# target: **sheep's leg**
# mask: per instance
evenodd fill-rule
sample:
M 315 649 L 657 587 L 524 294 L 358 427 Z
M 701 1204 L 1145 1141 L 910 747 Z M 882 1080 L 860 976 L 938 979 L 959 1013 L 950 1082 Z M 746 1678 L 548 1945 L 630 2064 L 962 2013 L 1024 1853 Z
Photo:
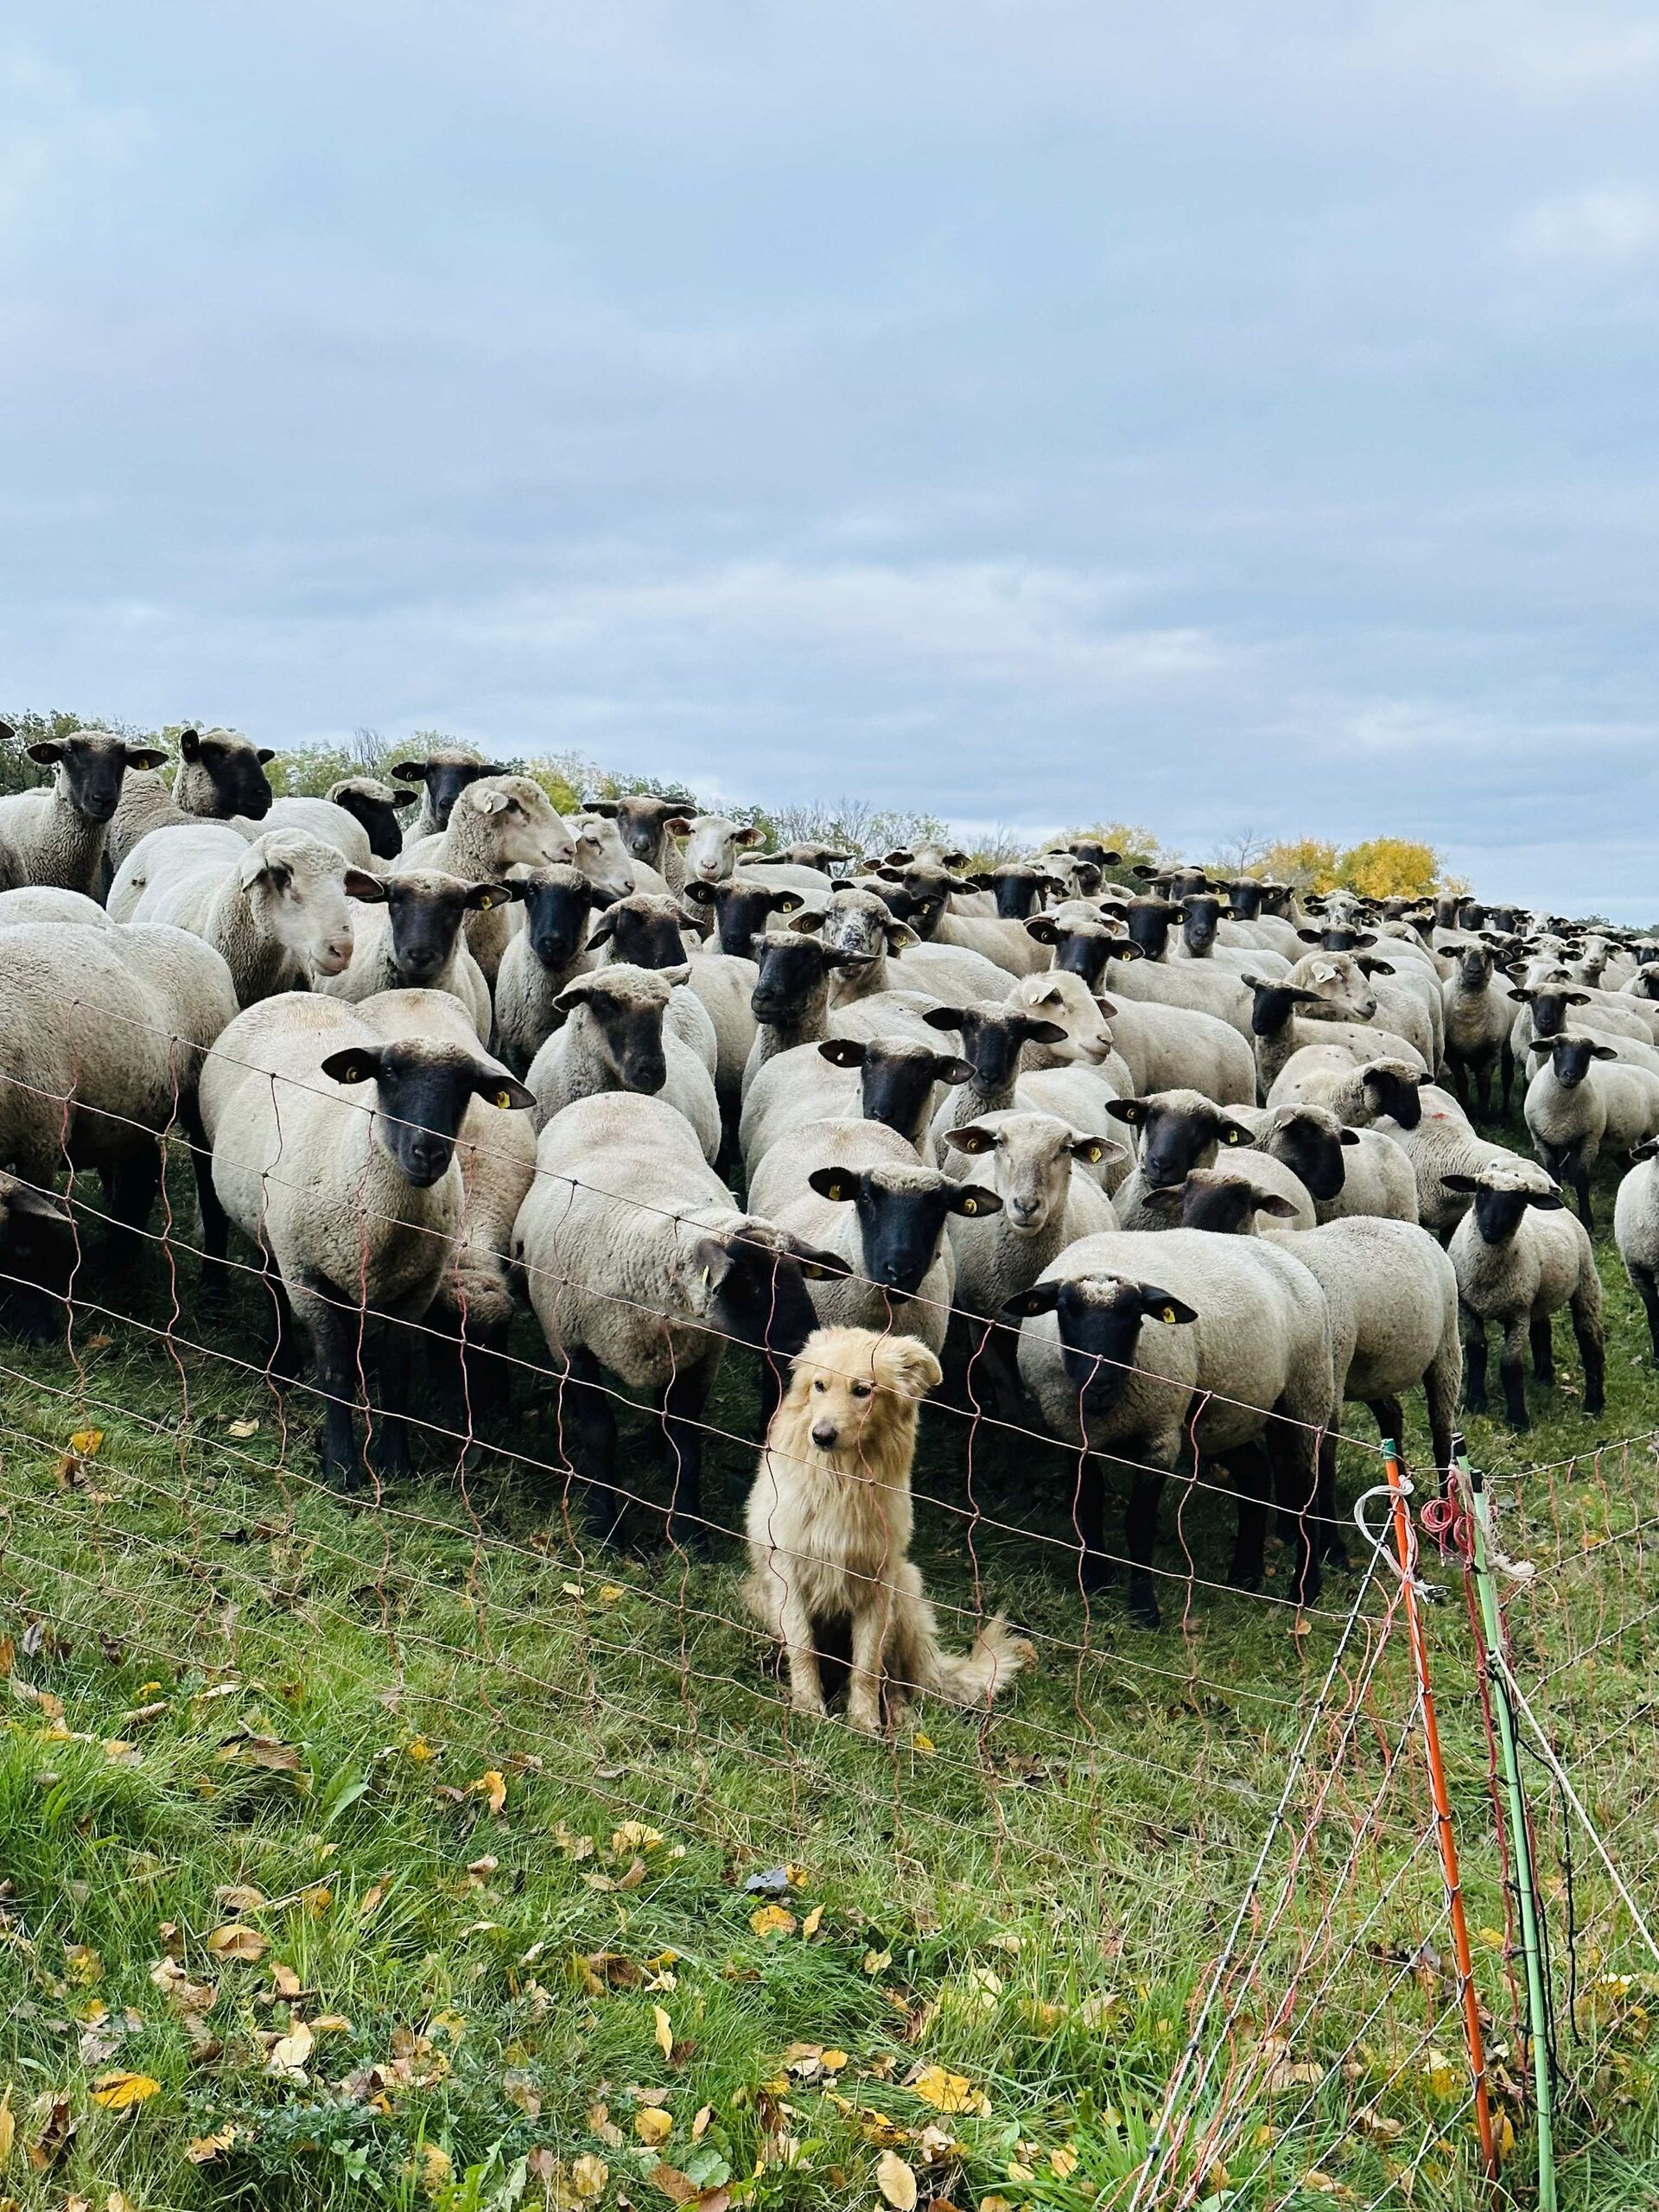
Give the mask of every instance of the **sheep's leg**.
M 1584 1372 L 1583 1411 L 1589 1415 L 1599 1415 L 1605 1408 L 1605 1351 L 1599 1310 L 1592 1310 L 1583 1297 L 1575 1297 L 1571 1303 L 1572 1324 Z
M 1649 1325 L 1651 1351 L 1656 1364 L 1659 1366 L 1659 1285 L 1652 1270 L 1643 1268 L 1635 1268 L 1630 1270 L 1632 1282 L 1642 1301 Z
M 1254 1592 L 1262 1589 L 1265 1572 L 1265 1546 L 1272 1482 L 1271 1465 L 1261 1444 L 1249 1444 L 1230 1452 L 1227 1463 L 1232 1479 L 1236 1502 L 1235 1544 L 1229 1579 L 1235 1586 Z
M 1016 1419 L 1020 1403 L 1016 1356 L 1017 1335 L 1001 1324 L 974 1319 L 968 1322 L 970 1337 L 977 1338 L 969 1352 L 963 1376 L 967 1398 L 976 1417 L 986 1415 L 996 1421 L 1008 1422 Z
M 1336 1570 L 1347 1567 L 1349 1554 L 1340 1530 L 1336 1510 L 1337 1456 L 1339 1430 L 1335 1425 L 1323 1432 L 1319 1443 L 1316 1541 L 1318 1554 L 1323 1563 Z
M 702 1554 L 709 1549 L 709 1533 L 703 1516 L 702 1479 L 704 1434 L 702 1418 L 714 1378 L 714 1361 L 678 1372 L 664 1392 L 661 1419 L 669 1446 L 671 1484 L 668 1530 L 671 1541 Z
M 1465 1373 L 1465 1406 L 1471 1414 L 1484 1415 L 1488 1404 L 1487 1380 L 1488 1356 L 1484 1321 L 1465 1315 L 1465 1333 L 1464 1340 Z
M 880 1699 L 885 1648 L 892 1610 L 892 1592 L 879 1585 L 866 1585 L 862 1603 L 855 1608 L 852 1619 L 852 1652 L 846 1709 L 849 1724 L 861 1733 L 880 1734 L 881 1726 Z
M 1474 1067 L 1474 1084 L 1477 1101 L 1476 1118 L 1483 1122 L 1491 1120 L 1491 1102 L 1492 1065 L 1490 1057 L 1484 1056 Z
M 787 1363 L 777 1355 L 762 1349 L 759 1353 L 759 1433 L 765 1438 L 782 1398 L 787 1378 Z
M 1594 1228 L 1592 1203 L 1590 1166 L 1584 1152 L 1580 1151 L 1573 1160 L 1571 1170 L 1572 1180 L 1580 1218 L 1587 1233 L 1593 1235 Z
M 1501 1047 L 1501 1092 L 1503 1114 L 1507 1119 L 1511 1110 L 1516 1070 L 1511 1035 L 1506 1033 Z
M 1138 1471 L 1134 1473 L 1126 1516 L 1126 1548 L 1129 1560 L 1128 1598 L 1130 1615 L 1141 1627 L 1157 1628 L 1160 1616 L 1151 1570 L 1158 1529 L 1160 1505 L 1166 1476 L 1161 1471 Z
M 354 1433 L 353 1408 L 357 1400 L 357 1317 L 343 1306 L 331 1285 L 306 1286 L 312 1294 L 305 1301 L 317 1384 L 323 1399 L 321 1467 L 324 1478 L 345 1494 L 355 1492 L 363 1487 L 364 1473 Z
M 380 1400 L 379 1412 L 370 1415 L 370 1445 L 374 1467 L 382 1478 L 404 1479 L 414 1472 L 410 1432 L 407 1417 L 410 1376 L 411 1348 L 410 1330 L 401 1320 L 387 1317 L 379 1325 L 374 1363 Z
M 110 1236 L 111 1250 L 127 1261 L 135 1256 L 161 1186 L 162 1160 L 159 1144 L 151 1140 L 118 1160 L 105 1178 L 109 1210 L 113 1217 Z
M 1319 1509 L 1319 1481 L 1318 1461 L 1319 1434 L 1297 1420 L 1280 1419 L 1268 1423 L 1267 1448 L 1273 1469 L 1276 1495 L 1281 1514 L 1292 1516 L 1294 1556 L 1291 1593 L 1299 1606 L 1314 1603 L 1321 1592 L 1322 1579 L 1317 1548 L 1312 1538 L 1312 1516 Z
M 780 1631 L 786 1652 L 790 1686 L 789 1700 L 793 1711 L 817 1716 L 824 1716 L 826 1707 L 812 1619 L 804 1598 L 791 1586 L 786 1587 L 781 1610 Z
M 1551 1315 L 1548 1310 L 1535 1310 L 1530 1319 L 1529 1334 L 1534 1376 L 1541 1385 L 1553 1386 L 1555 1380 Z
M 274 1313 L 274 1339 L 268 1363 L 271 1375 L 289 1382 L 299 1374 L 302 1363 L 301 1347 L 296 1329 L 292 1306 L 279 1271 L 270 1253 L 263 1254 L 263 1279 L 271 1298 Z
M 1078 1468 L 1073 1501 L 1074 1522 L 1081 1548 L 1078 1573 L 1080 1586 L 1085 1593 L 1104 1587 L 1115 1579 L 1115 1569 L 1105 1551 L 1104 1529 L 1105 1477 L 1102 1456 L 1088 1452 Z
M 1506 1418 L 1511 1428 L 1520 1433 L 1529 1428 L 1530 1423 L 1526 1402 L 1524 1352 L 1528 1332 L 1528 1318 L 1522 1314 L 1506 1324 L 1499 1365 L 1500 1379 L 1505 1401 Z
M 587 1488 L 588 1514 L 605 1541 L 614 1537 L 621 1510 L 614 1487 L 617 1427 L 614 1408 L 602 1384 L 599 1361 L 585 1346 L 567 1351 L 565 1375 L 559 1382 L 558 1398 L 561 1427 L 568 1423 L 574 1433 L 569 1456 L 573 1467 Z

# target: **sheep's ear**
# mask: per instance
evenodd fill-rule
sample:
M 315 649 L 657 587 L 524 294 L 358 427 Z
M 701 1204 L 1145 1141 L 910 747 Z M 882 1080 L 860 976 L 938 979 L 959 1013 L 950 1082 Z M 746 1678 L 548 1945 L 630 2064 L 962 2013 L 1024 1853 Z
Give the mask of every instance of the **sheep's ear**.
M 808 908 L 792 916 L 787 926 L 793 931 L 804 935 L 811 935 L 821 930 L 825 918 L 820 910 Z M 862 957 L 874 957 L 872 954 Z
M 238 861 L 237 881 L 244 890 L 250 889 L 264 874 L 275 873 L 266 854 L 251 844 Z
M 1265 1192 L 1256 1194 L 1254 1199 L 1254 1211 L 1280 1218 L 1295 1218 L 1300 1211 L 1293 1201 L 1278 1193 Z
M 1247 1147 L 1254 1141 L 1255 1132 L 1242 1123 L 1224 1117 L 1218 1132 L 1221 1143 L 1229 1147 Z
M 862 1066 L 868 1057 L 868 1046 L 863 1040 L 843 1037 L 830 1037 L 822 1040 L 818 1045 L 819 1056 L 836 1067 L 845 1069 Z
M 727 1246 L 716 1236 L 707 1236 L 698 1239 L 692 1248 L 692 1261 L 700 1272 L 704 1288 L 713 1288 L 724 1281 L 732 1267 L 732 1255 Z
M 481 1069 L 474 1079 L 474 1090 L 480 1098 L 499 1109 L 508 1110 L 526 1110 L 535 1108 L 535 1095 L 521 1082 L 507 1075 Z
M 1369 976 L 1378 975 L 1391 976 L 1396 972 L 1392 963 L 1378 957 L 1366 957 L 1358 959 L 1356 963 L 1362 972 Z
M 17 1183 L 4 1193 L 4 1205 L 10 1212 L 32 1215 L 37 1217 L 67 1224 L 72 1224 L 73 1217 L 67 1202 L 54 1192 L 21 1183 Z
M 1146 957 L 1143 948 L 1127 938 L 1112 940 L 1106 947 L 1106 957 L 1127 962 L 1141 960 Z
M 966 879 L 967 886 L 976 890 L 988 892 L 995 889 L 996 877 L 990 871 L 979 871 Z
M 1548 1192 L 1529 1192 L 1528 1202 L 1532 1206 L 1543 1210 L 1562 1210 L 1564 1202 L 1559 1192 L 1553 1190 Z
M 195 760 L 200 755 L 201 741 L 200 732 L 192 727 L 181 731 L 180 746 L 181 757 L 187 760 Z
M 1297 930 L 1296 934 L 1301 941 L 1313 944 L 1320 944 L 1323 941 L 1323 931 L 1305 927 Z
M 1082 1163 L 1092 1166 L 1099 1165 L 1109 1158 L 1127 1156 L 1126 1148 L 1112 1141 L 1095 1136 L 1078 1136 L 1072 1141 L 1069 1148 L 1073 1158 Z
M 799 1262 L 803 1276 L 810 1281 L 822 1281 L 846 1277 L 852 1273 L 850 1263 L 841 1255 L 823 1248 L 811 1246 L 802 1240 L 791 1237 L 786 1249 Z
M 1195 1323 L 1198 1318 L 1197 1311 L 1183 1300 L 1153 1285 L 1145 1285 L 1141 1290 L 1141 1311 L 1147 1318 L 1154 1319 L 1167 1326 Z
M 888 951 L 900 952 L 908 948 L 920 944 L 921 940 L 918 933 L 906 924 L 895 920 L 886 925 L 885 933 Z
M 1361 1141 L 1359 1133 L 1352 1128 L 1344 1127 L 1340 1129 L 1338 1138 L 1339 1144 L 1349 1147 L 1357 1147 Z
M 908 849 L 893 849 L 884 857 L 883 865 L 901 868 L 909 863 L 914 856 Z
M 971 1156 L 979 1156 L 994 1150 L 996 1141 L 995 1133 L 976 1123 L 969 1123 L 949 1129 L 944 1133 L 944 1141 L 946 1146 Z
M 587 941 L 587 949 L 594 950 L 614 937 L 618 919 L 613 910 L 603 913 Z
M 681 896 L 694 905 L 713 908 L 717 905 L 719 887 L 699 880 L 683 886 Z
M 1063 1286 L 1058 1280 L 1039 1282 L 1005 1300 L 1000 1309 L 1003 1315 L 1014 1321 L 1055 1311 L 1058 1306 Z
M 1556 1039 L 1539 1039 L 1535 1037 L 1529 1040 L 1529 1050 L 1535 1052 L 1552 1052 Z
M 352 1046 L 327 1056 L 321 1063 L 321 1071 L 334 1081 L 343 1085 L 354 1085 L 378 1079 L 381 1067 L 381 1054 L 360 1046 Z
M 1469 1175 L 1458 1173 L 1446 1173 L 1440 1178 L 1442 1190 L 1459 1195 L 1472 1195 L 1481 1188 L 1477 1179 Z
M 1131 1126 L 1138 1126 L 1145 1121 L 1147 1113 L 1146 1102 L 1140 1098 L 1116 1099 L 1107 1102 L 1105 1110 L 1109 1116 Z
M 682 987 L 688 983 L 691 971 L 690 962 L 686 962 L 661 968 L 656 971 L 661 979 L 671 988 Z
M 165 764 L 167 755 L 164 750 L 156 747 L 130 745 L 124 747 L 125 763 L 128 769 L 145 771 L 158 769 Z
M 937 1006 L 928 1009 L 922 1016 L 924 1023 L 938 1030 L 962 1030 L 968 1025 L 969 1010 L 948 1006 Z
M 690 834 L 692 824 L 690 819 L 682 815 L 675 815 L 667 818 L 663 824 L 664 833 L 678 836 L 685 836 Z
M 1065 1041 L 1069 1033 L 1060 1024 L 1039 1019 L 1026 1020 L 1021 1026 L 1024 1038 L 1027 1041 L 1045 1045 L 1057 1045 Z
M 361 903 L 385 903 L 389 899 L 390 887 L 384 879 L 359 868 L 347 868 L 343 877 L 343 884 L 347 896 Z
M 769 907 L 771 911 L 786 913 L 795 912 L 804 906 L 804 900 L 799 893 L 787 890 L 777 890 L 769 894 Z
M 417 804 L 419 794 L 405 787 L 391 791 L 389 803 L 395 808 L 399 810 L 413 806 Z
M 476 811 L 487 816 L 505 810 L 510 803 L 507 794 L 499 790 L 485 790 L 479 788 L 479 779 L 475 779 L 466 787 L 472 805 Z
M 427 764 L 411 760 L 398 763 L 390 771 L 392 777 L 401 782 L 410 784 L 425 782 L 429 772 Z M 411 798 L 418 798 L 418 794 L 411 794 Z
M 1109 1020 L 1117 1016 L 1121 1011 L 1117 1003 L 1098 995 L 1094 1001 L 1101 1014 Z
M 1045 916 L 1029 918 L 1024 924 L 1026 933 L 1038 943 L 1052 945 L 1059 942 L 1062 933 L 1060 928 L 1052 918 Z
M 1156 867 L 1144 863 L 1134 864 L 1130 872 L 1140 880 L 1150 881 L 1157 880 L 1160 872 Z
M 1324 1003 L 1318 993 L 1304 989 L 1299 987 L 1281 986 L 1289 1000 L 1295 1003 L 1319 1004 Z
M 1610 1060 L 1618 1058 L 1617 1049 L 1610 1046 L 1598 1045 L 1593 1048 L 1592 1058 L 1602 1060 Z
M 50 765 L 62 760 L 65 748 L 60 741 L 41 741 L 27 747 L 28 757 L 42 765 Z
M 619 804 L 614 801 L 586 799 L 582 802 L 582 810 L 595 816 L 608 819 L 616 819 L 620 810 Z
M 868 966 L 874 957 L 874 954 L 859 952 L 847 948 L 823 946 L 822 950 L 825 967 L 844 969 Z
M 751 824 L 738 830 L 734 834 L 734 844 L 745 847 L 752 847 L 762 842 L 764 832 L 756 825 Z
M 872 873 L 880 880 L 891 882 L 903 882 L 903 870 L 897 866 L 883 863 L 876 868 Z
M 497 882 L 474 885 L 468 889 L 464 904 L 467 910 L 483 912 L 512 903 L 523 897 L 523 887 L 507 882 Z
M 1589 992 L 1573 990 L 1564 994 L 1567 1004 L 1580 1006 L 1591 1004 L 1592 1001 Z
M 1362 931 L 1356 933 L 1355 950 L 1364 949 L 1375 944 L 1377 940 L 1375 933 L 1371 931 Z
M 1520 987 L 1510 988 L 1508 995 L 1513 1001 L 1523 1003 L 1531 1003 L 1535 995 L 1531 989 Z
M 1633 1164 L 1659 1155 L 1659 1138 L 1650 1137 L 1643 1140 L 1632 1148 L 1630 1156 Z
M 947 1211 L 969 1217 L 978 1217 L 1000 1212 L 1002 1208 L 1002 1199 L 995 1191 L 977 1185 L 955 1186 L 947 1200 Z
M 940 1055 L 935 1058 L 932 1064 L 935 1079 L 949 1086 L 957 1087 L 970 1080 L 975 1071 L 971 1063 L 957 1056 Z
M 857 1171 L 842 1167 L 829 1166 L 812 1171 L 808 1179 L 809 1186 L 819 1196 L 836 1203 L 850 1203 L 859 1196 L 861 1179 Z

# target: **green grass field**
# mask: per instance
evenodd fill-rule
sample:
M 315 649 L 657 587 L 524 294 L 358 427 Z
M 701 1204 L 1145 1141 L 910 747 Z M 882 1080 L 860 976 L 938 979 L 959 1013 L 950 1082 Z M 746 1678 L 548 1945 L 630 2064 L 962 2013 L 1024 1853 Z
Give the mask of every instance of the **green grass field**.
M 210 1331 L 195 1312 L 196 1263 L 179 1258 L 176 1340 L 162 1254 L 117 1282 L 92 1237 L 72 1355 L 0 1347 L 5 1732 L 0 1737 L 0 2200 L 39 2206 L 607 2205 L 1093 2205 L 1135 2171 L 1360 1579 L 1334 1575 L 1315 1617 L 1222 1590 L 1231 1508 L 1214 1492 L 1166 1500 L 1164 1629 L 1130 1628 L 1112 1593 L 1085 1606 L 1074 1582 L 1067 1458 L 934 1408 L 924 1421 L 918 1554 L 942 1607 L 1004 1606 L 1039 1640 L 1042 1663 L 993 1719 L 926 1707 L 885 1745 L 785 1715 L 772 1661 L 741 1615 L 737 1545 L 718 1539 L 712 1562 L 594 1550 L 562 1478 L 550 1387 L 521 1373 L 512 1433 L 530 1467 L 457 1450 L 435 1431 L 419 1483 L 348 1506 L 317 1484 L 307 1396 L 269 1387 L 263 1293 L 246 1286 Z M 1231 2033 L 1198 2107 L 1243 2064 L 1251 2082 L 1191 2192 L 1205 2206 L 1490 2203 L 1478 2170 L 1404 1637 L 1365 1657 L 1397 1584 L 1381 1569 L 1293 1805 L 1292 1832 L 1321 1803 L 1283 1914 L 1284 1844 L 1273 1849 L 1229 1999 Z M 1592 1449 L 1659 1427 L 1645 1329 L 1609 1253 L 1609 1408 L 1585 1421 L 1569 1358 L 1527 1439 L 1471 1423 L 1471 1454 L 1499 1478 L 1508 1548 L 1545 1569 L 1512 1605 L 1517 1662 L 1639 1902 L 1656 1916 L 1659 1858 L 1650 1452 Z M 1650 2206 L 1659 2158 L 1653 1975 L 1582 1840 L 1564 1860 L 1559 1814 L 1534 1769 L 1558 1986 L 1564 2204 Z M 1503 2085 L 1521 2075 L 1504 1969 L 1504 1901 L 1461 1584 L 1429 1554 L 1428 1630 L 1509 2158 L 1505 2201 L 1531 2202 L 1529 2130 Z M 736 1527 L 753 1459 L 753 1376 L 734 1359 L 715 1403 L 709 1514 Z M 640 1423 L 626 1424 L 629 1486 L 660 1499 L 664 1476 Z M 1344 1502 L 1382 1473 L 1362 1415 L 1343 1458 Z M 1279 2044 L 1262 2041 L 1295 1967 L 1299 1998 Z

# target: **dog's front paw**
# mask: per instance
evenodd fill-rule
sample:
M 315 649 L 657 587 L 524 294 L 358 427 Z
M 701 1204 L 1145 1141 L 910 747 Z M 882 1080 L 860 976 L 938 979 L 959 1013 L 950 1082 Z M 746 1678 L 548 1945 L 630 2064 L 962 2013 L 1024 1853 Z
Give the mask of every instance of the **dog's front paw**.
M 847 1724 L 855 1732 L 868 1737 L 878 1738 L 882 1734 L 880 1710 L 874 1707 L 856 1706 L 849 1701 L 846 1713 Z

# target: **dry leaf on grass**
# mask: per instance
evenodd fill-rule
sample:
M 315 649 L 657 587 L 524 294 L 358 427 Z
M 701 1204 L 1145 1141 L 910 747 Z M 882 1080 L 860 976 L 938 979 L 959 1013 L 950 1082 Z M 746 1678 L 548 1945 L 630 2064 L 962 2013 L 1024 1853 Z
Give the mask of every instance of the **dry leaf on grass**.
M 238 2137 L 238 2129 L 233 2126 L 227 2125 L 205 2136 L 193 2139 L 187 2145 L 184 2154 L 188 2162 L 196 2165 L 209 2164 L 233 2147 Z
M 661 2107 L 645 2107 L 636 2112 L 633 2120 L 634 2133 L 640 2141 L 651 2148 L 660 2145 L 672 2132 L 672 2116 Z
M 794 1933 L 798 1924 L 795 1916 L 782 1906 L 775 1904 L 767 1904 L 750 1915 L 750 1924 L 753 1930 L 765 1940 L 777 1935 L 790 1935 Z
M 480 1795 L 485 1798 L 487 1812 L 493 1816 L 499 1816 L 503 1813 L 506 1801 L 506 1784 L 503 1775 L 499 1770 L 488 1770 L 468 1784 L 469 1793 Z
M 121 2111 L 144 2101 L 160 2092 L 162 2084 L 155 2078 L 141 2073 L 117 2070 L 99 2076 L 92 2088 L 92 2101 L 106 2110 Z
M 257 1930 L 245 1925 L 230 1923 L 210 1933 L 206 1941 L 207 1948 L 219 1959 L 254 1964 L 264 1957 L 269 1947 L 268 1939 Z
M 673 2046 L 673 2035 L 669 2014 L 663 2006 L 653 2006 L 654 2039 L 665 2057 L 671 2056 Z
M 883 2151 L 877 2164 L 876 2178 L 882 2197 L 897 2212 L 912 2212 L 917 2203 L 918 2192 L 916 2176 L 909 2164 L 893 2150 Z

